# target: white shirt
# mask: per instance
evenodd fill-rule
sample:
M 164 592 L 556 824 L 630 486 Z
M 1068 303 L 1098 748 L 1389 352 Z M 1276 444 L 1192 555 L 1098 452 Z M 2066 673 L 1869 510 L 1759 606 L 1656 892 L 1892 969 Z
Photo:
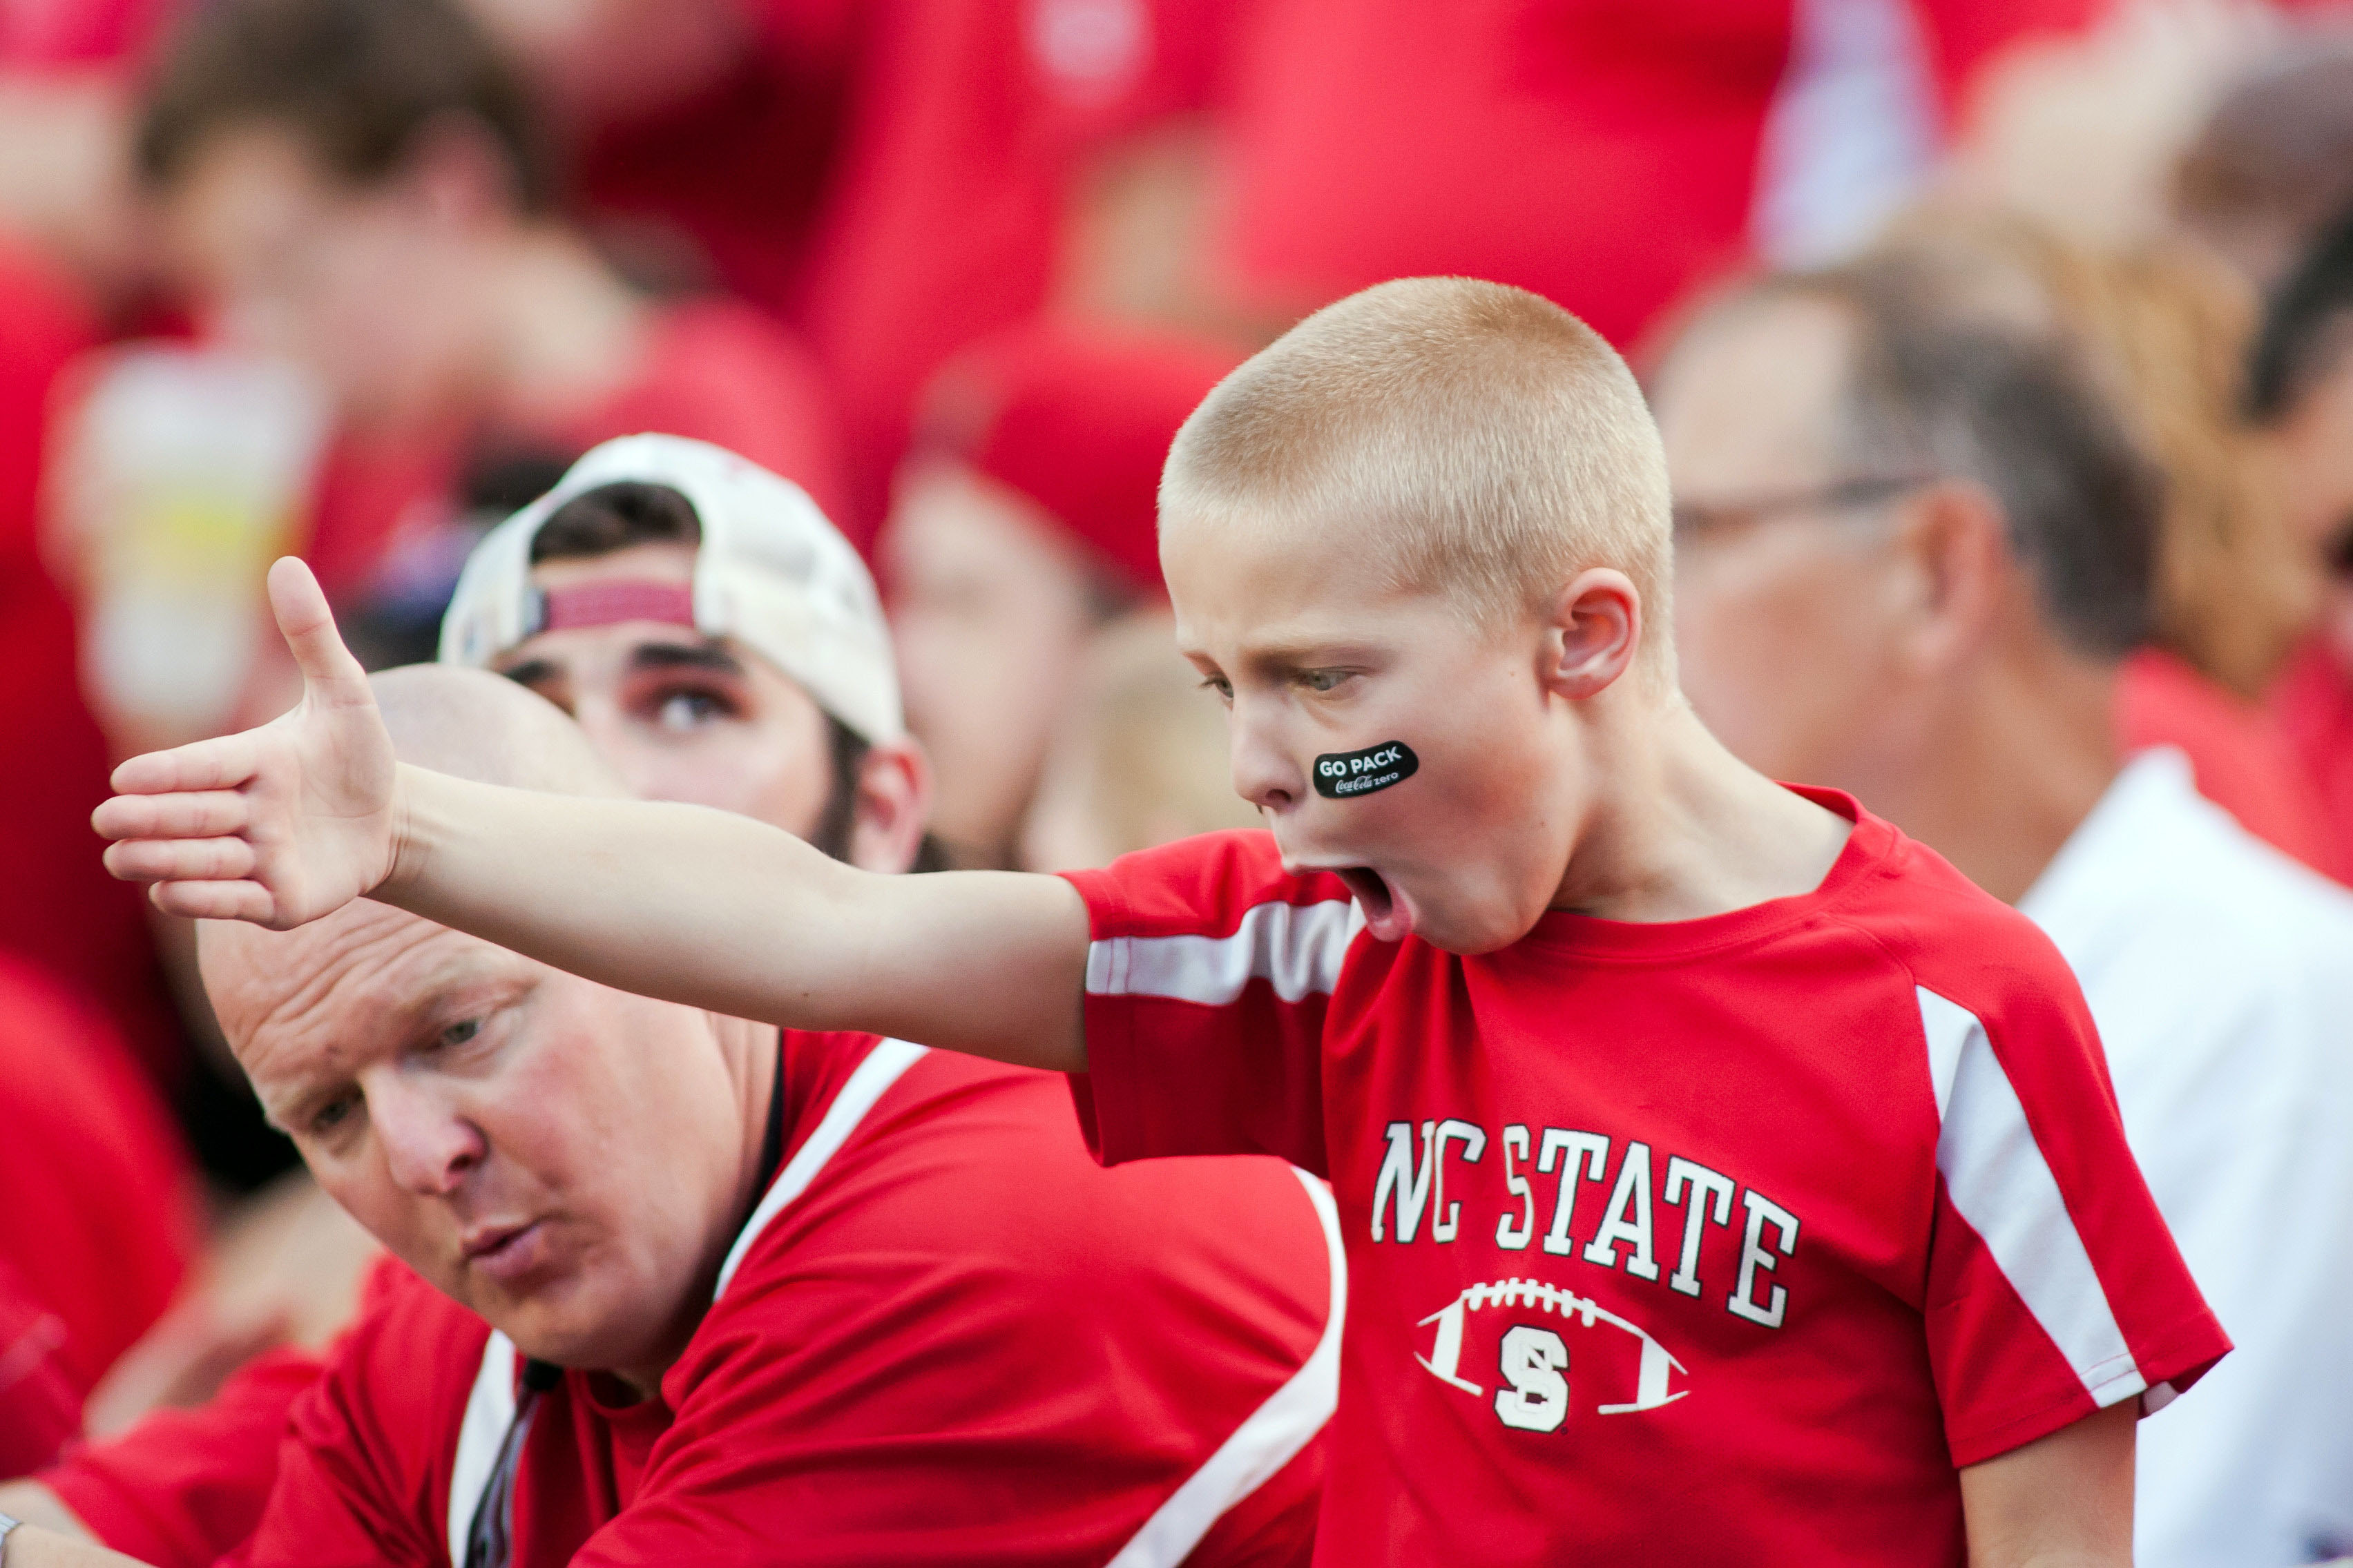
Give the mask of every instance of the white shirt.
M 2194 1277 L 2237 1348 L 2185 1396 L 2139 1426 L 2136 1560 L 2146 1568 L 2265 1568 L 2353 1552 L 2353 895 L 2262 844 L 2194 791 L 2187 760 L 2168 748 L 2132 760 L 2021 903 L 2075 969 L 2105 1047 L 2129 1142 Z

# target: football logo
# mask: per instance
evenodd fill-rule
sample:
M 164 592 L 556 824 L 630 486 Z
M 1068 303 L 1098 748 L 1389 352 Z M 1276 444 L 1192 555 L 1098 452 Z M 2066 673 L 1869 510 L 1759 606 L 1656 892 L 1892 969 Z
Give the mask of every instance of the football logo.
M 1497 1370 L 1504 1385 L 1493 1397 L 1497 1416 L 1507 1427 L 1541 1432 L 1558 1430 L 1570 1412 L 1570 1343 L 1562 1331 L 1612 1331 L 1579 1365 L 1580 1382 L 1599 1381 L 1606 1391 L 1624 1393 L 1624 1353 L 1609 1352 L 1623 1334 L 1637 1343 L 1630 1399 L 1593 1405 L 1594 1414 L 1610 1415 L 1655 1409 L 1682 1399 L 1690 1390 L 1672 1386 L 1675 1374 L 1688 1372 L 1651 1333 L 1588 1299 L 1538 1280 L 1515 1279 L 1473 1285 L 1417 1326 L 1436 1328 L 1430 1354 L 1415 1358 L 1434 1377 L 1475 1397 L 1486 1398 L 1487 1387 L 1462 1375 L 1465 1331 L 1471 1315 L 1493 1308 L 1518 1308 L 1498 1338 Z M 1558 1330 L 1534 1320 L 1539 1313 L 1557 1320 Z

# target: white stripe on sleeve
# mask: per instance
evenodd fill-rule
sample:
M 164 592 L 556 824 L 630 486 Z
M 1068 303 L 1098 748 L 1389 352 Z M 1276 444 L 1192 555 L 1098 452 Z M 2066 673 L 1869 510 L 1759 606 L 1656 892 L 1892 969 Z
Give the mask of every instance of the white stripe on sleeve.
M 1317 1345 L 1297 1372 L 1241 1424 L 1219 1448 L 1169 1497 L 1109 1564 L 1107 1568 L 1171 1568 L 1184 1561 L 1223 1514 L 1244 1500 L 1288 1464 L 1325 1425 L 1336 1405 L 1340 1346 L 1345 1310 L 1347 1279 L 1343 1239 L 1334 1202 L 1324 1182 L 1294 1168 L 1319 1220 L 1329 1258 L 1330 1299 L 1325 1325 Z
M 1965 1008 L 1922 987 L 1915 987 L 1926 1041 L 1929 1068 L 1942 1122 L 1936 1161 L 1954 1206 L 1977 1233 L 2012 1287 L 2101 1408 L 2111 1405 L 2147 1388 L 2042 1152 L 2036 1144 L 2017 1093 L 1990 1046 L 1980 1020 Z
M 1248 909 L 1233 935 L 1221 938 L 1190 935 L 1112 938 L 1091 942 L 1085 984 L 1090 994 L 1152 996 L 1217 1005 L 1230 1005 L 1252 978 L 1269 980 L 1282 1001 L 1296 1002 L 1312 994 L 1328 994 L 1335 987 L 1343 959 L 1365 921 L 1353 900 L 1329 900 L 1311 904 L 1263 903 Z

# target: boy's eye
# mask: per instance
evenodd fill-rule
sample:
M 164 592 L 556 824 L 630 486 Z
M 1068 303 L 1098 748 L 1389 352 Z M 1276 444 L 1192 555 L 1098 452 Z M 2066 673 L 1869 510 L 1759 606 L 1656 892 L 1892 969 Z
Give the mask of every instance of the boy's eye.
M 1303 672 L 1299 678 L 1301 683 L 1314 692 L 1327 692 L 1335 689 L 1349 678 L 1351 671 L 1333 669 L 1316 669 Z
M 1230 682 L 1224 676 L 1209 676 L 1201 682 L 1202 689 L 1215 691 L 1224 702 L 1231 704 L 1233 694 Z
M 481 1019 L 469 1018 L 453 1023 L 442 1029 L 437 1037 L 436 1044 L 444 1047 L 463 1046 L 477 1037 L 481 1029 Z

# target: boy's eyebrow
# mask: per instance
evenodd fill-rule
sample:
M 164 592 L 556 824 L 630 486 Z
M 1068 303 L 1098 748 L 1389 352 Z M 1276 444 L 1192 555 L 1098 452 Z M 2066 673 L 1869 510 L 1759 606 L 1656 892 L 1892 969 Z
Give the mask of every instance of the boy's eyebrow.
M 1296 668 L 1362 662 L 1377 659 L 1382 651 L 1373 645 L 1352 639 L 1301 637 L 1245 646 L 1240 651 L 1245 663 L 1261 668 Z

